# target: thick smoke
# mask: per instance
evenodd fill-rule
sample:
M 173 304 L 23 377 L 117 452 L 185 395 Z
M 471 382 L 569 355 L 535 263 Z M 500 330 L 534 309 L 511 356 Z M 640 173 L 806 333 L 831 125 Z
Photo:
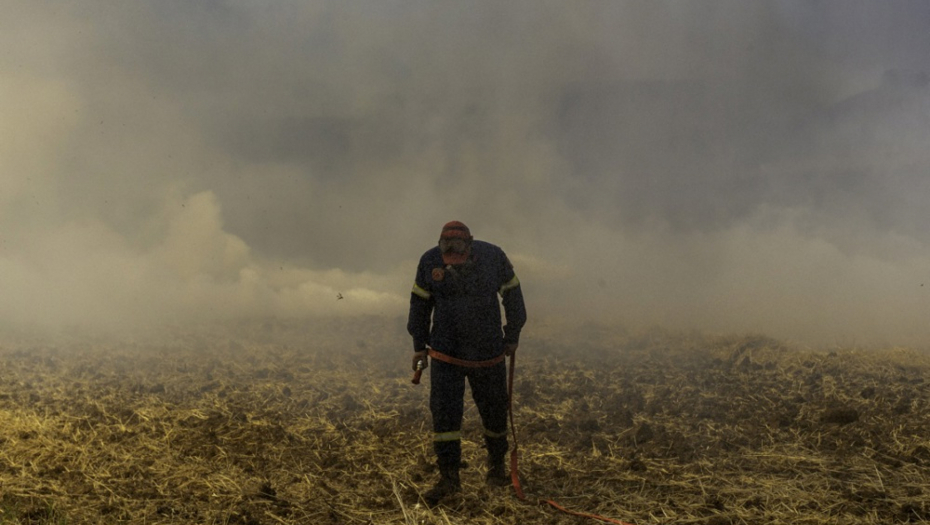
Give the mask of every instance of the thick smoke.
M 930 8 L 924 2 L 615 2 L 440 2 L 411 0 L 335 2 L 160 2 L 133 4 L 15 1 L 0 8 L 0 213 L 0 315 L 8 322 L 47 327 L 66 325 L 116 327 L 242 317 L 380 314 L 403 316 L 417 257 L 434 243 L 443 222 L 462 219 L 479 238 L 502 244 L 518 268 L 533 317 L 719 331 L 754 331 L 807 341 L 928 344 L 926 316 L 930 302 L 930 217 L 927 213 L 930 128 Z

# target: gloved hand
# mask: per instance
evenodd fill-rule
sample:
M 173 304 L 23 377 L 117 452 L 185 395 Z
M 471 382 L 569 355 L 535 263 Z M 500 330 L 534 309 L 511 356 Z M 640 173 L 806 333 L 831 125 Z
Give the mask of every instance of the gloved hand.
M 413 371 L 418 371 L 418 364 L 421 360 L 423 362 L 421 370 L 428 367 L 428 350 L 422 350 L 414 353 L 412 361 L 412 367 Z
M 518 343 L 509 343 L 504 345 L 504 354 L 506 357 L 510 357 L 514 355 L 518 347 Z

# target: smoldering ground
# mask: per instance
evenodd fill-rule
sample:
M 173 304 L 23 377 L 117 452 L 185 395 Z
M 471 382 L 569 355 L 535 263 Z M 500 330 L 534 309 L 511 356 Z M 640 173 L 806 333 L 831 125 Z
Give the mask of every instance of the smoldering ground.
M 0 227 L 0 313 L 6 321 L 49 327 L 65 325 L 118 327 L 181 320 L 254 316 L 403 315 L 415 263 L 448 219 L 463 220 L 479 238 L 502 244 L 518 268 L 532 316 L 730 332 L 753 331 L 803 340 L 926 344 L 930 256 L 927 212 L 930 121 L 928 6 L 920 2 L 785 2 L 749 5 L 743 2 L 483 2 L 206 2 L 100 3 L 10 2 L 0 8 L 0 114 Z

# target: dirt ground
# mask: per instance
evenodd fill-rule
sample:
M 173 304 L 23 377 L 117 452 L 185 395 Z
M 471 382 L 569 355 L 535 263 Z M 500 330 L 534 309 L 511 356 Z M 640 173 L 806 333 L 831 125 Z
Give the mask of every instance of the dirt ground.
M 428 377 L 418 387 L 410 384 L 410 346 L 401 319 L 365 319 L 309 323 L 269 320 L 191 331 L 173 331 L 114 342 L 83 335 L 61 335 L 52 342 L 16 333 L 0 338 L 0 523 L 413 524 L 597 523 L 539 503 L 550 499 L 569 509 L 634 524 L 881 524 L 930 522 L 930 355 L 914 349 L 805 348 L 760 336 L 712 336 L 652 331 L 635 335 L 596 326 L 528 329 L 517 355 L 514 412 L 520 452 L 520 476 L 528 499 L 517 499 L 512 488 L 486 488 L 480 422 L 470 398 L 465 405 L 463 493 L 437 508 L 426 508 L 418 496 L 436 480 L 427 407 Z

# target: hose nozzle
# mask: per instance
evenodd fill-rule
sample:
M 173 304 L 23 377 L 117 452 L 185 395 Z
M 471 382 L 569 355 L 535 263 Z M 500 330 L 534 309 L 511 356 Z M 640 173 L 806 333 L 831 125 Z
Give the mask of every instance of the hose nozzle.
M 426 368 L 426 361 L 422 359 L 417 361 L 416 370 L 412 379 L 412 383 L 416 385 L 420 383 L 420 379 L 422 374 L 422 370 Z

